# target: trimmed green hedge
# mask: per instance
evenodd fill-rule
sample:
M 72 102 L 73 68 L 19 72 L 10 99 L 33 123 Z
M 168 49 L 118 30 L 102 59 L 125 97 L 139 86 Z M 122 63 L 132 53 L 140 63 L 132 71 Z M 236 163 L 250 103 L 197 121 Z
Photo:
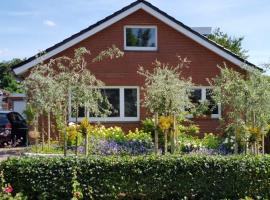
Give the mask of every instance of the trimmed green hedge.
M 73 195 L 72 185 L 74 185 L 74 178 L 75 176 L 80 186 L 77 185 L 82 192 L 85 199 L 180 199 L 185 197 L 189 199 L 238 199 L 247 196 L 255 198 L 270 198 L 270 156 L 230 156 L 226 157 L 218 156 L 173 156 L 168 156 L 110 157 L 68 158 L 28 158 L 10 159 L 2 163 L 1 165 L 6 181 L 11 184 L 16 192 L 21 192 L 26 195 L 31 199 L 70 199 Z

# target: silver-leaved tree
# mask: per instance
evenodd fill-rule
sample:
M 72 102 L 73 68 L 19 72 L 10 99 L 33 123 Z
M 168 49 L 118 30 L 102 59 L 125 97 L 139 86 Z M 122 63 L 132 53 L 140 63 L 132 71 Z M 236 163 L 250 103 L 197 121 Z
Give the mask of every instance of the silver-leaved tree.
M 176 66 L 172 66 L 168 64 L 155 61 L 153 64 L 152 70 L 146 70 L 141 66 L 137 72 L 145 78 L 145 84 L 143 88 L 144 93 L 144 97 L 143 104 L 155 117 L 155 124 L 156 128 L 155 135 L 155 152 L 158 153 L 158 133 L 157 129 L 158 123 L 158 116 L 168 116 L 173 117 L 173 125 L 171 139 L 171 152 L 174 152 L 175 142 L 176 137 L 175 132 L 175 124 L 176 122 L 175 117 L 181 114 L 187 112 L 185 111 L 193 106 L 189 98 L 192 87 L 191 78 L 184 78 L 182 75 L 182 69 L 189 66 L 189 61 L 185 58 L 178 57 L 179 64 Z
M 226 126 L 228 133 L 232 132 L 234 135 L 234 152 L 238 154 L 239 148 L 239 144 L 244 144 L 245 151 L 250 151 L 253 153 L 257 154 L 260 146 L 263 154 L 264 152 L 264 137 L 269 130 L 270 114 L 270 79 L 259 70 L 253 70 L 245 75 L 239 73 L 225 65 L 225 66 L 220 67 L 220 75 L 209 82 L 213 85 L 213 97 L 215 101 L 222 104 L 223 110 L 226 114 Z
M 24 87 L 28 96 L 28 104 L 37 110 L 36 116 L 41 115 L 46 112 L 48 116 L 48 144 L 50 147 L 50 128 L 51 114 L 56 122 L 57 127 L 59 131 L 64 133 L 65 152 L 66 154 L 66 131 L 65 129 L 72 109 L 75 110 L 76 122 L 78 117 L 78 107 L 84 107 L 87 112 L 97 116 L 106 115 L 110 113 L 110 105 L 105 96 L 101 94 L 100 88 L 105 84 L 96 78 L 91 72 L 88 67 L 95 63 L 107 58 L 112 59 L 121 57 L 123 54 L 115 45 L 101 52 L 97 57 L 93 58 L 91 63 L 87 63 L 86 57 L 91 58 L 90 51 L 83 47 L 75 50 L 72 58 L 64 56 L 53 59 L 46 63 L 42 63 L 31 70 L 30 74 L 26 78 L 23 82 Z M 40 59 L 43 60 L 41 55 Z

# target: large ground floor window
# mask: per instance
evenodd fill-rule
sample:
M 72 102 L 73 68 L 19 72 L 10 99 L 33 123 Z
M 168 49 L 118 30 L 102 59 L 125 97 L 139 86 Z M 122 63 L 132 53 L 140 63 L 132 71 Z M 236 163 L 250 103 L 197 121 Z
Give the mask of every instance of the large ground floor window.
M 197 104 L 201 104 L 199 103 L 206 102 L 206 100 L 209 104 L 209 111 L 211 115 L 212 118 L 220 118 L 221 116 L 221 105 L 215 103 L 212 97 L 212 91 L 211 87 L 195 87 L 192 92 L 191 95 L 191 99 L 192 103 Z
M 109 115 L 105 117 L 100 117 L 94 116 L 90 113 L 86 111 L 84 107 L 80 107 L 78 110 L 78 121 L 80 121 L 83 117 L 88 116 L 90 119 L 90 121 L 99 121 L 104 122 L 109 121 L 107 122 L 120 121 L 139 121 L 139 87 L 133 86 L 118 87 L 114 86 L 108 86 L 101 89 L 101 93 L 105 96 L 106 96 L 108 100 L 111 105 L 112 106 L 110 115 Z M 71 113 L 70 117 L 70 121 L 75 121 L 76 119 L 75 113 L 73 112 L 73 108 L 70 102 L 70 109 Z

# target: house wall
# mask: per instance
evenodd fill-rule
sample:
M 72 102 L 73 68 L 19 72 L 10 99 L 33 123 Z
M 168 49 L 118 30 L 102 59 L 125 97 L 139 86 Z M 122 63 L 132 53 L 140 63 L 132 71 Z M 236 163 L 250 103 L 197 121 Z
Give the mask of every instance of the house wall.
M 85 47 L 91 51 L 92 57 L 87 58 L 88 64 L 89 64 L 88 68 L 95 74 L 97 78 L 103 81 L 107 86 L 142 86 L 144 83 L 144 79 L 137 74 L 138 66 L 144 66 L 145 69 L 152 70 L 154 67 L 150 64 L 157 59 L 162 62 L 169 63 L 173 65 L 177 65 L 177 55 L 181 56 L 182 58 L 187 57 L 191 62 L 189 69 L 184 69 L 183 74 L 186 77 L 192 77 L 192 80 L 196 85 L 205 86 L 209 85 L 207 79 L 208 77 L 210 79 L 218 75 L 220 71 L 217 65 L 222 65 L 224 61 L 229 66 L 242 73 L 246 72 L 228 61 L 202 46 L 155 18 L 141 9 L 109 27 L 68 49 L 60 53 L 54 57 L 64 56 L 73 56 L 74 50 L 80 47 Z M 147 51 L 124 51 L 124 25 L 153 25 L 157 26 L 158 36 L 158 50 L 149 52 Z M 112 60 L 106 60 L 99 63 L 91 64 L 91 59 L 96 56 L 99 52 L 112 45 L 113 43 L 122 50 L 125 54 L 123 58 Z M 201 126 L 201 132 L 218 132 L 219 123 L 219 119 L 204 119 L 195 121 Z M 140 126 L 140 121 L 136 122 L 127 122 L 123 123 L 117 122 L 107 124 L 108 126 L 115 125 L 123 127 L 126 130 L 133 129 Z M 140 110 L 140 120 L 144 119 L 148 115 L 145 109 L 141 107 Z M 143 100 L 143 95 L 140 91 L 140 99 Z

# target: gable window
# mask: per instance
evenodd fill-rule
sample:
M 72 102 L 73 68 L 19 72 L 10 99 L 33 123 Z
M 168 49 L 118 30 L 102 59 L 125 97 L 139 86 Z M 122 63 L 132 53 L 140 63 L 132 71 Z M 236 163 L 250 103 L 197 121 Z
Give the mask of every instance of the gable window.
M 78 110 L 78 121 L 80 121 L 83 117 L 88 116 L 89 116 L 90 121 L 102 121 L 104 122 L 109 121 L 107 122 L 114 121 L 139 121 L 139 88 L 137 87 L 132 86 L 129 86 L 125 87 L 106 87 L 101 89 L 101 91 L 102 95 L 106 96 L 107 99 L 111 105 L 111 112 L 108 116 L 104 117 L 99 117 L 92 114 L 86 111 L 84 107 L 80 107 Z M 74 121 L 76 120 L 74 112 L 74 108 L 70 105 L 71 112 L 70 121 Z
M 190 98 L 192 103 L 195 104 L 199 104 L 206 101 L 209 103 L 209 110 L 211 113 L 211 117 L 214 118 L 220 118 L 221 116 L 221 105 L 215 103 L 212 97 L 212 89 L 208 87 L 204 87 L 200 88 L 194 88 L 191 94 Z
M 141 51 L 139 50 L 146 51 L 153 51 L 157 50 L 157 27 L 155 26 L 125 26 L 124 29 L 124 49 L 127 50 L 135 50 Z

